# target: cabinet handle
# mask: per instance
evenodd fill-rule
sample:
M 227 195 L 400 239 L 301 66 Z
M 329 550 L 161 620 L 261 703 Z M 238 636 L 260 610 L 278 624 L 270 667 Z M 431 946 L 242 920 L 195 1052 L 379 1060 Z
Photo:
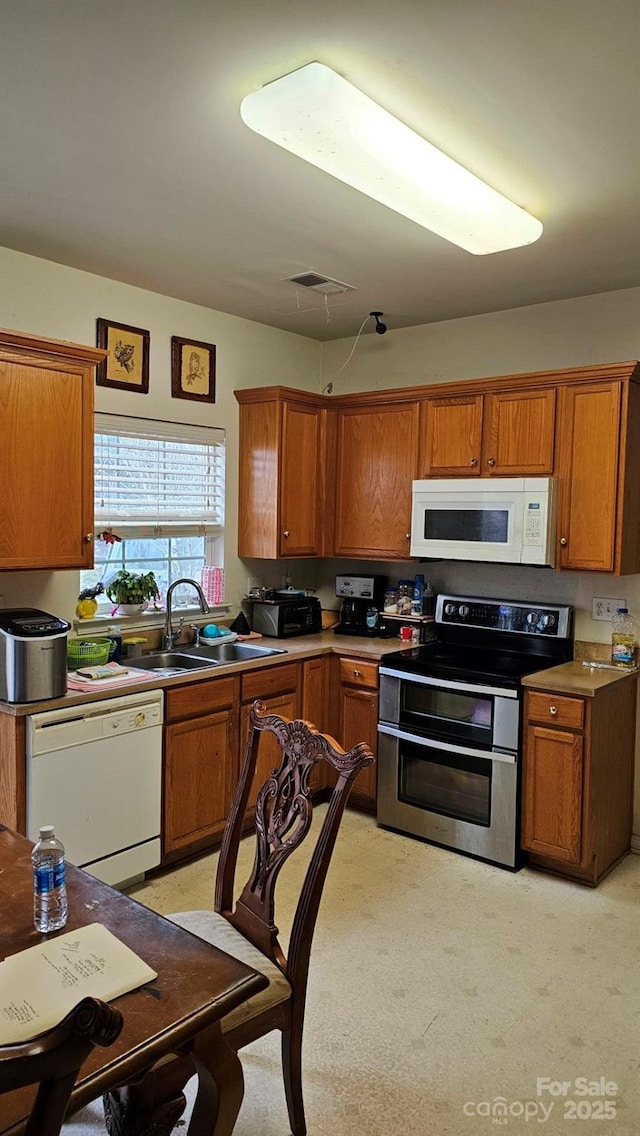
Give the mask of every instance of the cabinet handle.
M 356 679 L 357 678 L 361 677 L 361 673 L 359 670 L 355 669 L 353 671 L 353 675 Z
M 496 459 L 492 457 L 488 459 L 488 465 L 493 468 L 496 464 Z
M 411 538 L 411 534 L 410 532 L 405 534 L 405 539 L 410 540 Z
M 88 544 L 92 542 L 94 538 L 93 533 L 89 532 L 91 533 L 86 533 L 84 536 L 84 542 Z
M 549 710 L 550 714 L 553 716 L 557 715 L 558 711 L 556 706 L 554 705 L 550 705 Z
M 470 466 L 473 467 L 477 466 L 478 462 L 478 459 L 474 457 L 470 461 Z
M 560 537 L 560 545 L 564 547 L 568 544 L 568 541 L 566 537 L 562 537 L 561 539 Z
M 283 532 L 283 536 L 286 538 L 288 538 L 290 534 L 290 531 L 288 530 L 284 530 Z

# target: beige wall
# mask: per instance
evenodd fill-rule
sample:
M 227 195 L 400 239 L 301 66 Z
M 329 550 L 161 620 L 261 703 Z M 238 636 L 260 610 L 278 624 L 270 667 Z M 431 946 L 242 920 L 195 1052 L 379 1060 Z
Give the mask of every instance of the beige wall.
M 229 601 L 236 610 L 250 574 L 268 584 L 279 583 L 286 566 L 281 562 L 239 561 L 236 555 L 238 414 L 233 389 L 275 384 L 321 390 L 332 381 L 334 394 L 640 358 L 640 288 L 539 305 L 407 329 L 393 330 L 393 313 L 384 313 L 390 329 L 386 335 L 362 334 L 348 365 L 341 371 L 355 341 L 351 339 L 321 344 L 305 338 L 0 248 L 0 326 L 88 344 L 95 343 L 95 319 L 100 316 L 150 330 L 150 392 L 147 396 L 96 388 L 98 410 L 177 421 L 193 421 L 226 428 L 228 441 L 226 563 Z M 592 596 L 623 597 L 640 623 L 640 576 L 623 577 L 516 567 L 436 563 L 430 572 L 435 589 L 574 603 L 577 638 L 609 642 L 610 624 L 591 620 Z M 170 335 L 191 336 L 217 345 L 217 404 L 200 408 L 185 400 L 172 399 L 170 391 Z M 67 616 L 73 615 L 78 587 L 77 573 L 10 573 L 0 574 L 0 606 L 27 603 Z M 324 606 L 337 606 L 332 581 L 337 571 L 378 570 L 395 580 L 408 573 L 401 566 L 328 560 L 290 563 L 294 584 L 317 588 Z M 640 835 L 640 764 L 638 760 L 635 831 Z
M 225 428 L 228 450 L 226 489 L 226 549 L 227 599 L 236 610 L 246 587 L 246 567 L 237 559 L 237 495 L 238 407 L 232 392 L 237 388 L 281 384 L 318 390 L 322 347 L 315 341 L 9 250 L 0 248 L 0 326 L 50 337 L 94 345 L 97 316 L 150 330 L 150 379 L 148 395 L 96 387 L 96 410 L 171 421 L 192 422 Z M 199 406 L 191 401 L 171 398 L 170 341 L 173 334 L 216 344 L 216 403 Z M 78 572 L 0 573 L 0 608 L 25 603 L 69 618 L 73 617 L 78 591 Z M 61 471 L 61 493 L 65 490 Z
M 636 288 L 393 331 L 393 313 L 384 313 L 389 329 L 385 335 L 363 334 L 347 367 L 338 374 L 354 343 L 352 339 L 323 345 L 322 387 L 333 381 L 333 394 L 417 385 L 640 358 L 640 288 Z M 611 624 L 591 619 L 592 597 L 625 598 L 640 627 L 640 576 L 617 577 L 594 573 L 567 573 L 544 569 L 441 562 L 427 567 L 436 591 L 444 591 L 571 603 L 576 607 L 576 638 L 610 643 Z M 636 761 L 634 845 L 640 851 L 640 751 Z M 377 569 L 396 579 L 403 575 L 401 565 L 377 565 Z M 328 606 L 332 591 L 330 584 L 319 594 Z M 343 561 L 327 564 L 333 572 L 345 570 Z

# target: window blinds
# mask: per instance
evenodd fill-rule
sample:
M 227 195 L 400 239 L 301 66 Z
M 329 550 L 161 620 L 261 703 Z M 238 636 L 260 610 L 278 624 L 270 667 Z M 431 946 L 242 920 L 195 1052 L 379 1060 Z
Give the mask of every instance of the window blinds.
M 96 533 L 104 529 L 111 529 L 124 538 L 172 537 L 217 534 L 222 532 L 224 523 L 224 431 L 219 429 L 97 413 L 95 420 L 94 480 Z

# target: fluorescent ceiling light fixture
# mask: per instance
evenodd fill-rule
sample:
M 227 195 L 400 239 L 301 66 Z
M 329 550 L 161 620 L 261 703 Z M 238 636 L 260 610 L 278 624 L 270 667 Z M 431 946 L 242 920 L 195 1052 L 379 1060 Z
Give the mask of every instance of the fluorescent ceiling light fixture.
M 240 115 L 248 127 L 296 155 L 447 240 L 475 254 L 485 254 L 529 244 L 538 239 L 543 229 L 541 222 L 517 206 L 410 129 L 327 66 L 314 61 L 246 96 L 241 103 Z

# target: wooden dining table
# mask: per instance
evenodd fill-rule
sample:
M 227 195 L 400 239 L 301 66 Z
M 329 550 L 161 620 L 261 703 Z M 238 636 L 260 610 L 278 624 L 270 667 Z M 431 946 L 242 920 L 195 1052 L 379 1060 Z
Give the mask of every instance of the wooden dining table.
M 236 1053 L 225 1043 L 220 1019 L 267 985 L 265 976 L 186 931 L 131 898 L 71 865 L 67 865 L 68 919 L 65 932 L 96 921 L 104 925 L 158 973 L 155 980 L 112 1001 L 125 1018 L 121 1034 L 109 1049 L 95 1048 L 82 1067 L 71 1096 L 68 1117 L 94 1099 L 141 1080 L 153 1066 L 175 1053 L 192 1062 L 199 1084 L 187 1136 L 231 1136 L 243 1095 L 242 1069 Z M 31 842 L 0 825 L 0 960 L 39 943 L 46 939 L 33 926 Z M 35 1092 L 30 1088 L 0 1095 L 0 1136 L 22 1136 Z M 152 1116 L 140 1116 L 117 1123 L 117 1132 L 144 1132 Z

